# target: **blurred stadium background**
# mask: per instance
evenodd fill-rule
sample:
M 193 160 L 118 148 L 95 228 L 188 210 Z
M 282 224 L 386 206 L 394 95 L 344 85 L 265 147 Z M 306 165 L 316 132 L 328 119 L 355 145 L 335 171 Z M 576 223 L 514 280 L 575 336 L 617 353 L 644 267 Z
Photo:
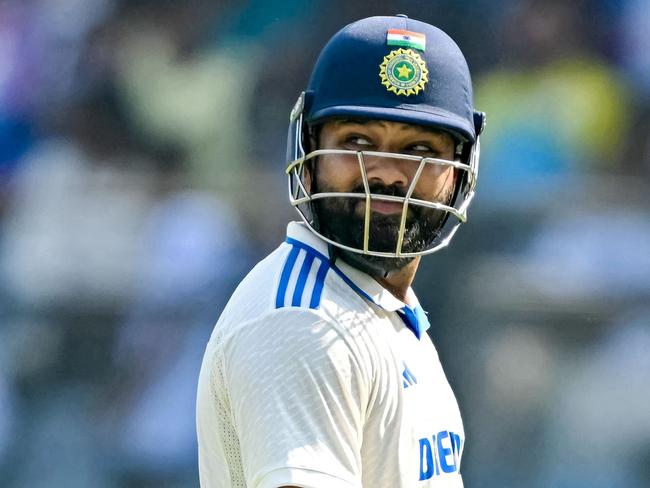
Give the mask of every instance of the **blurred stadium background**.
M 288 114 L 323 43 L 343 24 L 369 15 L 403 13 L 440 26 L 459 42 L 474 74 L 476 106 L 488 112 L 478 192 L 470 217 L 451 248 L 424 261 L 415 286 L 432 322 L 431 333 L 462 407 L 468 440 L 463 467 L 466 487 L 642 488 L 650 485 L 650 0 L 456 0 L 351 2 L 347 0 L 1 0 L 0 5 L 0 487 L 192 487 L 198 485 L 194 425 L 195 386 L 204 345 L 225 300 L 248 268 L 283 239 L 286 222 L 295 217 L 286 200 L 283 165 Z

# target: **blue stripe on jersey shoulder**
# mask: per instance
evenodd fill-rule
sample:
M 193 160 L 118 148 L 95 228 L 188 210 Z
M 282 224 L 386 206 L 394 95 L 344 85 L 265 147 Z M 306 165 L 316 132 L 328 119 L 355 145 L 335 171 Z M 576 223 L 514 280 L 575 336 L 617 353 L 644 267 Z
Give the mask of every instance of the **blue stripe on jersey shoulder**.
M 292 299 L 291 305 L 299 307 L 301 302 L 302 296 L 310 271 L 314 258 L 313 254 L 305 254 L 305 256 L 298 278 L 293 294 Z
M 298 241 L 288 238 L 287 242 L 293 246 L 283 266 L 276 296 L 275 308 L 291 307 L 300 307 L 303 301 L 303 295 L 310 294 L 306 305 L 311 309 L 319 309 L 325 279 L 330 266 L 329 261 L 326 257 L 314 249 Z M 297 277 L 294 281 L 291 278 L 294 273 L 301 250 L 304 257 Z M 310 276 L 315 274 L 312 286 L 307 287 Z M 317 270 L 313 270 L 314 266 L 314 261 L 316 261 Z
M 323 261 L 327 263 L 329 268 L 330 268 L 349 286 L 358 294 L 373 303 L 377 303 L 367 293 L 358 286 L 335 265 L 332 264 L 329 258 L 310 246 L 303 243 L 292 238 L 287 238 L 286 242 L 293 245 L 294 247 L 298 247 L 305 250 L 310 253 L 313 253 Z
M 321 261 L 321 263 L 316 276 L 316 280 L 312 294 L 310 302 L 310 308 L 317 308 L 320 304 L 321 297 L 325 279 L 327 272 L 329 269 L 329 261 Z
M 349 286 L 358 294 L 373 303 L 377 303 L 367 293 L 358 286 L 334 264 L 332 264 L 329 258 L 310 246 L 292 238 L 287 238 L 286 242 L 300 248 L 305 250 L 310 253 L 314 253 L 318 258 L 327 263 L 329 268 L 330 268 Z
M 282 271 L 276 297 L 276 308 L 279 308 L 283 306 L 288 284 L 292 270 L 295 264 L 299 251 L 298 247 L 293 247 L 287 258 Z

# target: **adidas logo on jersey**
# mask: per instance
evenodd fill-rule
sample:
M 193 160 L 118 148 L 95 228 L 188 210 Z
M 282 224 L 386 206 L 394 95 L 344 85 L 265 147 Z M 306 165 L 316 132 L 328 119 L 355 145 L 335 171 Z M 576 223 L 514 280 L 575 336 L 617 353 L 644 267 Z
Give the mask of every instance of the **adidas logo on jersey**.
M 405 363 L 403 363 L 404 365 L 404 369 L 402 373 L 403 381 L 403 388 L 407 388 L 416 384 L 417 384 L 417 379 L 414 374 L 413 374 Z

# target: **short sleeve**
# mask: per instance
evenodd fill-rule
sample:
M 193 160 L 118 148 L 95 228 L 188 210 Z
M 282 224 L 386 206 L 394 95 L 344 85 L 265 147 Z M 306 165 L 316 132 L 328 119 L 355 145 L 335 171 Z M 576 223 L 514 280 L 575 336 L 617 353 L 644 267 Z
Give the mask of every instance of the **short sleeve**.
M 278 310 L 244 325 L 223 340 L 224 377 L 240 446 L 244 472 L 248 486 L 255 488 L 277 487 L 284 484 L 308 487 L 361 487 L 361 447 L 365 410 L 368 400 L 367 376 L 340 326 L 313 310 L 289 308 Z

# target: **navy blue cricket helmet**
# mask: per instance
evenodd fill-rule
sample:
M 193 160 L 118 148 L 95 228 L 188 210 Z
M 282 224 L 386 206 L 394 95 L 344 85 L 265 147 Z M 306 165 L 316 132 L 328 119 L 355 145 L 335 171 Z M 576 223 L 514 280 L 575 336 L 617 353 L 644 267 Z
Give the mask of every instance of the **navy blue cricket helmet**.
M 351 252 L 386 257 L 408 257 L 434 252 L 448 244 L 461 223 L 466 221 L 468 207 L 474 195 L 479 159 L 479 136 L 485 124 L 485 114 L 474 109 L 471 78 L 466 60 L 456 43 L 442 30 L 423 22 L 400 15 L 392 17 L 371 17 L 351 23 L 335 34 L 323 49 L 315 65 L 307 89 L 302 92 L 291 113 L 287 150 L 287 174 L 289 178 L 290 201 L 310 229 L 328 243 Z M 304 183 L 305 163 L 313 164 L 327 151 L 310 146 L 309 135 L 311 129 L 333 118 L 372 119 L 392 121 L 429 127 L 450 133 L 457 144 L 455 162 L 423 157 L 419 163 L 453 166 L 461 173 L 452 202 L 424 202 L 419 200 L 370 194 L 359 194 L 359 198 L 404 202 L 404 216 L 394 251 L 374 250 L 368 245 L 369 218 L 366 222 L 364 246 L 353 247 L 322 233 L 313 209 L 313 202 L 321 198 L 335 198 L 333 194 L 311 193 Z M 406 251 L 402 247 L 406 214 L 410 205 L 432 208 L 446 212 L 441 227 L 426 248 Z M 360 150 L 357 155 L 362 165 L 364 155 L 382 155 Z M 383 156 L 400 158 L 398 154 L 384 152 Z

